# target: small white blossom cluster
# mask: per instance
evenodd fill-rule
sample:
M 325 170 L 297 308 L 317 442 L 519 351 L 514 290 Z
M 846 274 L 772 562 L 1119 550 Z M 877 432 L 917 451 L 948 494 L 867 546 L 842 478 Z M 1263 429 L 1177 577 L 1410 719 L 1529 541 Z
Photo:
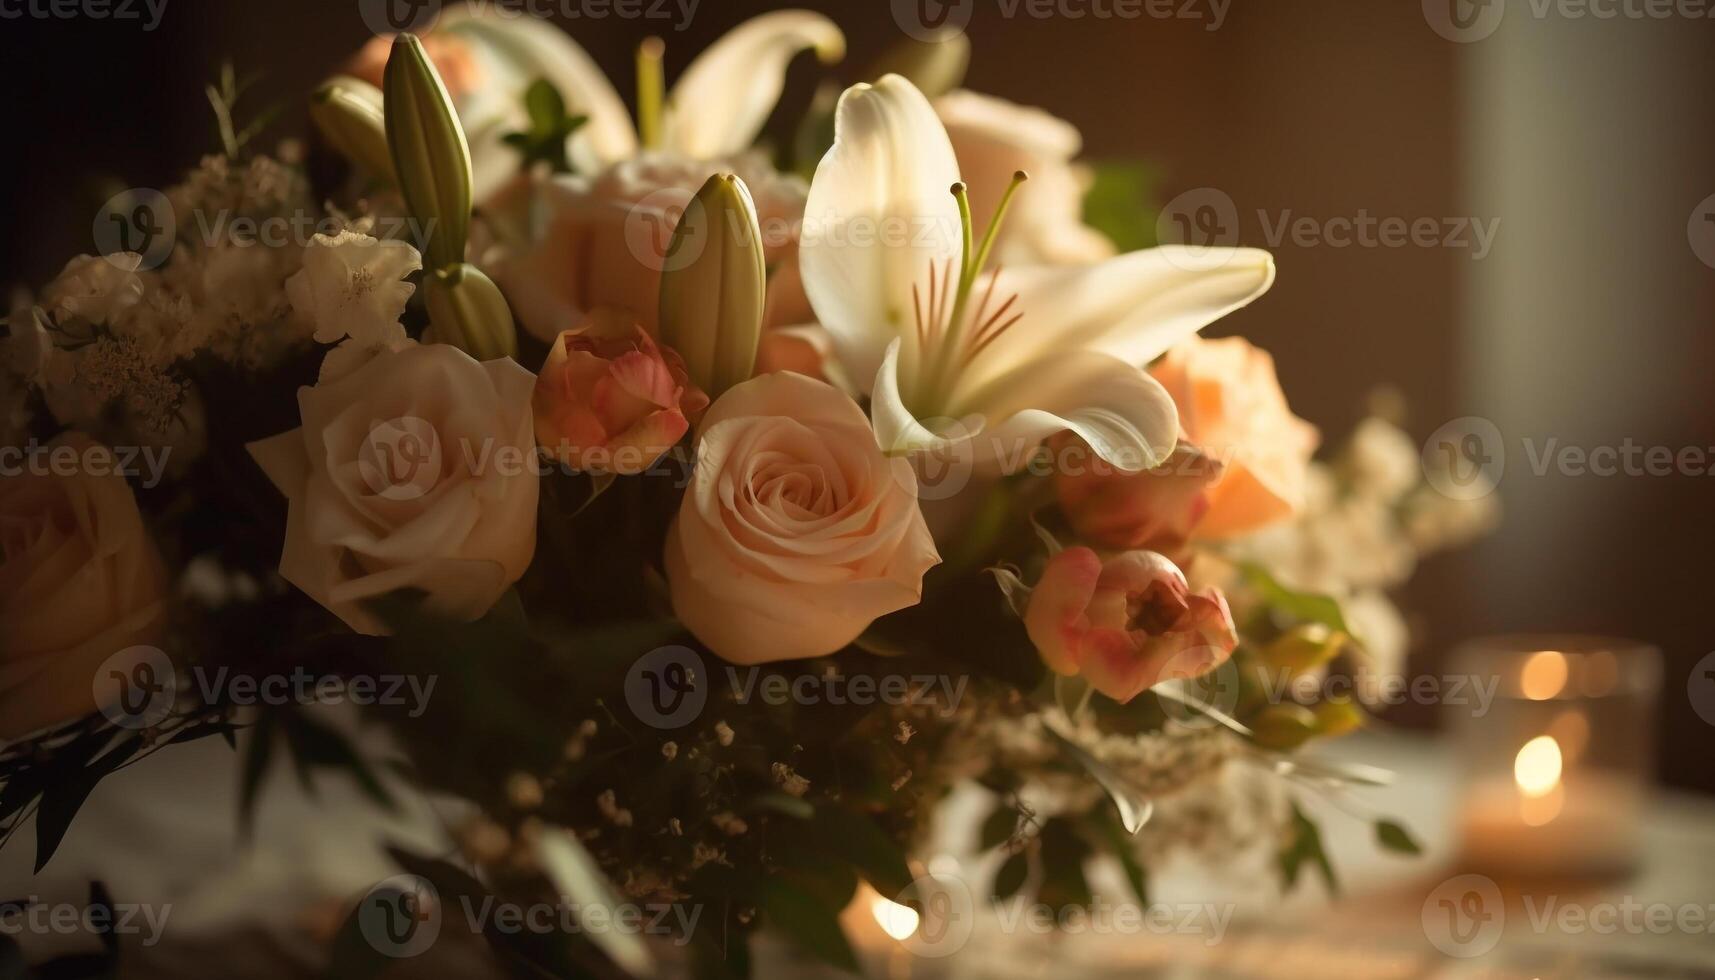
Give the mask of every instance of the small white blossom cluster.
M 121 443 L 174 447 L 174 464 L 188 463 L 201 449 L 203 408 L 182 369 L 195 358 L 208 357 L 249 370 L 267 370 L 314 339 L 328 344 L 352 337 L 329 357 L 325 371 L 348 370 L 373 351 L 406 342 L 399 320 L 413 287 L 399 280 L 421 266 L 415 249 L 403 242 L 377 240 L 361 233 L 370 219 L 317 209 L 289 144 L 278 157 L 257 156 L 238 164 L 223 156 L 210 156 L 165 194 L 176 231 L 171 251 L 152 269 L 137 252 L 77 256 L 33 299 L 25 293 L 13 297 L 0 350 L 0 368 L 8 382 L 0 409 L 0 435 L 7 446 L 20 443 L 29 393 L 36 390 L 59 423 L 101 434 Z
M 1402 671 L 1410 641 L 1408 627 L 1387 592 L 1407 582 L 1421 558 L 1433 552 L 1456 547 L 1484 534 L 1498 521 L 1498 500 L 1492 495 L 1463 501 L 1440 494 L 1425 480 L 1419 447 L 1403 430 L 1379 414 L 1363 420 L 1338 455 L 1328 463 L 1311 463 L 1305 508 L 1293 519 L 1234 542 L 1224 557 L 1262 565 L 1287 587 L 1329 595 L 1339 600 L 1350 627 L 1367 652 L 1374 670 L 1391 675 Z

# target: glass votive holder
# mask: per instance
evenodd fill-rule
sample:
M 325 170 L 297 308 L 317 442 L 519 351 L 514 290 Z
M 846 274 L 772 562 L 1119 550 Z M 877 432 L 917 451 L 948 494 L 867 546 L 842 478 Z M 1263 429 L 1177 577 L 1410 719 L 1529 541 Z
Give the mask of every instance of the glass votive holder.
M 1639 820 L 1650 782 L 1661 671 L 1660 652 L 1647 644 L 1605 637 L 1560 635 L 1507 635 L 1472 641 L 1457 649 L 1451 666 L 1455 675 L 1469 680 L 1475 696 L 1445 707 L 1449 732 L 1464 776 L 1458 814 L 1462 863 L 1470 869 L 1521 878 L 1593 878 L 1628 874 L 1637 864 Z

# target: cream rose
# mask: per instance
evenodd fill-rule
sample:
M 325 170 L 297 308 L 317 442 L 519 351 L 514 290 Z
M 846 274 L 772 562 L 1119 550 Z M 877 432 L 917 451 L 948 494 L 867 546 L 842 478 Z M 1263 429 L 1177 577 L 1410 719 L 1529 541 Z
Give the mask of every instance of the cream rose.
M 732 663 L 753 664 L 831 654 L 853 641 L 875 618 L 919 602 L 924 572 L 941 560 L 917 505 L 915 480 L 907 466 L 896 466 L 879 451 L 867 418 L 852 400 L 829 385 L 789 372 L 763 375 L 730 389 L 711 406 L 698 429 L 699 447 L 695 473 L 667 538 L 666 564 L 674 608 L 682 622 L 715 653 Z
M 350 372 L 298 391 L 302 427 L 249 445 L 253 456 L 288 500 L 288 520 L 280 573 L 362 634 L 384 634 L 385 626 L 364 607 L 365 601 L 405 588 L 425 591 L 427 608 L 465 621 L 481 617 L 525 570 L 533 557 L 539 488 L 531 408 L 534 375 L 509 358 L 480 363 L 452 346 L 408 344 L 396 350 L 384 349 Z
M 0 690 L 0 739 L 12 738 L 95 711 L 95 670 L 109 657 L 129 647 L 157 642 L 165 620 L 166 571 L 124 476 L 117 473 L 111 452 L 84 434 L 73 432 L 58 437 L 21 473 L 0 478 Z M 69 468 L 56 460 L 77 459 Z

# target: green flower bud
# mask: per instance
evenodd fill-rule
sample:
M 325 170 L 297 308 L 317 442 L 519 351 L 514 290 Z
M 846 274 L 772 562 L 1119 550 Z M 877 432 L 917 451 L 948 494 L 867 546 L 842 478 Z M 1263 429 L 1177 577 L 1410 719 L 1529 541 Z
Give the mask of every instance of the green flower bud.
M 1348 641 L 1347 635 L 1321 624 L 1307 623 L 1290 629 L 1265 646 L 1260 654 L 1267 667 L 1286 672 L 1291 677 L 1324 665 L 1338 655 Z
M 1301 705 L 1289 703 L 1270 706 L 1246 722 L 1253 732 L 1253 741 L 1261 747 L 1278 751 L 1289 751 L 1295 749 L 1318 733 L 1315 714 Z
M 472 204 L 471 164 L 468 147 L 447 90 L 416 36 L 404 32 L 396 37 L 383 79 L 386 132 L 397 180 L 407 205 L 427 240 L 427 268 L 440 269 L 463 262 Z
M 1326 737 L 1342 736 L 1363 726 L 1366 715 L 1351 699 L 1337 698 L 1323 701 L 1315 706 L 1313 710 L 1317 734 Z
M 712 176 L 689 202 L 674 231 L 664 262 L 660 295 L 659 320 L 662 340 L 680 354 L 693 381 L 712 398 L 752 376 L 760 340 L 766 281 L 764 254 L 755 206 L 745 184 L 729 172 Z
M 389 182 L 396 182 L 385 127 L 384 98 L 380 89 L 365 81 L 347 76 L 334 76 L 312 95 L 309 111 L 313 123 L 334 149 L 368 174 Z
M 867 80 L 874 81 L 889 73 L 901 75 L 911 82 L 927 97 L 932 99 L 959 87 L 965 77 L 971 57 L 971 45 L 969 39 L 961 30 L 945 30 L 934 39 L 926 40 L 910 37 L 902 38 L 889 47 L 864 75 Z
M 460 263 L 425 274 L 423 284 L 425 305 L 429 315 L 432 340 L 457 346 L 479 361 L 517 356 L 517 337 L 514 322 L 507 303 L 493 281 L 473 265 Z

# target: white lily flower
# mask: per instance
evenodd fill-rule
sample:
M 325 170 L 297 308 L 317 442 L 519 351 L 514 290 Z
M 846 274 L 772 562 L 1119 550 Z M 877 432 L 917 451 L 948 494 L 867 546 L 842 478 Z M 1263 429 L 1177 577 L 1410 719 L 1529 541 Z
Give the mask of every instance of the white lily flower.
M 488 117 L 497 110 L 517 114 L 520 93 L 536 79 L 545 78 L 560 92 L 570 112 L 588 117 L 570 139 L 570 159 L 581 172 L 590 173 L 638 154 L 641 140 L 623 100 L 596 63 L 568 34 L 545 20 L 503 12 L 490 3 L 448 7 L 434 27 L 470 42 L 485 68 L 497 75 L 498 84 L 483 88 L 503 93 L 508 104 L 473 112 L 460 108 L 478 170 L 505 130 L 521 128 L 514 119 L 502 124 Z M 787 65 L 799 52 L 813 48 L 825 63 L 844 57 L 844 37 L 835 24 L 820 13 L 786 9 L 751 18 L 723 36 L 690 63 L 659 107 L 659 146 L 646 147 L 699 160 L 738 154 L 751 146 L 781 94 Z M 660 72 L 658 42 L 640 54 L 640 70 Z
M 809 192 L 800 258 L 806 294 L 852 379 L 872 383 L 872 421 L 882 448 L 898 456 L 926 450 L 968 457 L 984 470 L 1016 470 L 1051 434 L 1071 429 L 1107 461 L 1129 470 L 1155 467 L 1167 459 L 1177 441 L 1179 421 L 1173 400 L 1142 367 L 1205 325 L 1261 296 L 1275 278 L 1272 258 L 1263 250 L 1166 247 L 1125 254 L 1093 265 L 1020 268 L 981 273 L 994 228 L 980 243 L 973 241 L 957 163 L 945 129 L 927 99 L 907 80 L 890 74 L 873 85 L 854 85 L 839 100 L 834 144 L 818 167 Z

